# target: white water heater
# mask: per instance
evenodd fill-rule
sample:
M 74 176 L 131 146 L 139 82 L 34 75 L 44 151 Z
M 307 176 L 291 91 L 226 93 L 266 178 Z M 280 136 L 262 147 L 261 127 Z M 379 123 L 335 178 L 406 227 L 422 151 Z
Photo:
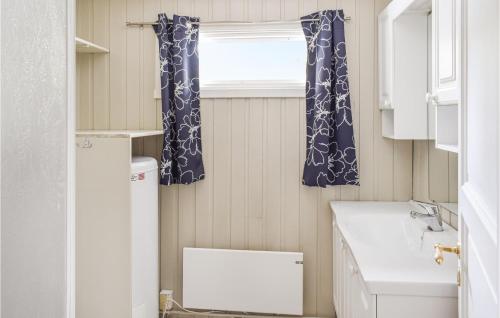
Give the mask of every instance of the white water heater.
M 158 318 L 159 275 L 158 267 L 158 169 L 157 162 L 154 158 L 137 156 L 132 158 L 131 172 L 132 216 L 132 318 Z

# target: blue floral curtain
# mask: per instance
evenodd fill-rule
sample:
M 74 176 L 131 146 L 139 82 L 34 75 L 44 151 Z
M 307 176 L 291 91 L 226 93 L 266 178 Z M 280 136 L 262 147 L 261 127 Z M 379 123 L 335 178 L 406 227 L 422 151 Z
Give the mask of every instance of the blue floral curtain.
M 165 185 L 176 184 L 189 184 L 204 178 L 204 168 L 202 158 L 200 108 L 198 42 L 199 18 L 174 15 L 173 20 L 169 20 L 165 14 L 158 14 L 158 24 L 154 26 L 159 42 L 162 108 L 162 116 L 164 139 L 160 171 L 160 182 Z
M 347 68 L 344 28 L 344 15 L 342 10 L 326 10 L 302 17 L 302 27 L 307 41 L 306 98 L 306 110 L 307 138 L 306 159 L 303 176 L 303 185 L 325 187 L 329 185 L 359 185 L 358 172 L 354 139 Z

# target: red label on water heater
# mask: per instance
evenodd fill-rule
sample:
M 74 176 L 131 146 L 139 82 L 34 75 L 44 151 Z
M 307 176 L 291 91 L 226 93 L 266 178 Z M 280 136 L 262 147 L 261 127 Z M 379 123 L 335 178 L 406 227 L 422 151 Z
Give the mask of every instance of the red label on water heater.
M 140 181 L 145 179 L 145 174 L 144 172 L 142 173 L 132 174 L 131 177 L 131 181 Z

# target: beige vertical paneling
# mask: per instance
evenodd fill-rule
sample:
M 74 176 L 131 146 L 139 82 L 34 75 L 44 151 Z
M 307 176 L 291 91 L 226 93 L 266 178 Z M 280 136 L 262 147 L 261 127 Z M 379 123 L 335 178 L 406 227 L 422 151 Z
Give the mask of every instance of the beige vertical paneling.
M 306 143 L 304 98 L 267 98 L 201 99 L 202 140 L 205 179 L 192 185 L 161 186 L 160 220 L 161 288 L 174 289 L 176 301 L 182 298 L 182 247 L 189 246 L 268 250 L 302 251 L 304 255 L 304 314 L 314 316 L 334 316 L 332 301 L 332 250 L 330 200 L 406 200 L 412 197 L 423 199 L 437 199 L 456 200 L 456 157 L 435 149 L 432 141 L 395 141 L 381 137 L 380 113 L 377 108 L 376 15 L 389 0 L 92 0 L 78 0 L 78 33 L 110 48 L 110 54 L 97 57 L 84 56 L 78 59 L 78 124 L 80 128 L 144 129 L 161 128 L 161 104 L 153 98 L 154 80 L 155 36 L 151 28 L 125 28 L 125 20 L 154 20 L 159 12 L 198 16 L 204 21 L 245 20 L 255 21 L 284 19 L 291 20 L 318 10 L 341 8 L 353 19 L 345 23 L 351 96 L 361 187 L 331 187 L 324 190 L 301 185 Z M 159 156 L 162 140 L 152 138 L 143 144 L 138 142 L 134 152 Z
M 449 194 L 448 196 L 449 202 L 458 202 L 458 155 L 453 153 L 449 153 L 448 167 L 449 171 L 448 173 L 449 177 L 448 188 Z
M 245 249 L 247 240 L 246 235 L 247 201 L 246 197 L 247 191 L 247 184 L 245 181 L 247 177 L 247 156 L 246 152 L 247 132 L 247 106 L 248 100 L 242 99 L 233 99 L 231 110 L 232 114 L 231 119 L 231 156 L 230 160 L 231 174 L 231 185 L 241 185 L 239 186 L 231 186 L 230 205 L 231 218 L 230 231 L 230 247 L 234 249 Z
M 210 4 L 210 0 L 194 0 L 194 14 L 195 16 L 200 18 L 201 21 L 206 21 L 210 20 L 211 16 Z
M 281 109 L 282 118 L 281 131 L 281 215 L 281 249 L 287 251 L 299 251 L 300 247 L 300 198 L 299 198 L 301 178 L 300 173 L 300 144 L 296 141 L 300 140 L 300 118 L 302 114 L 300 112 L 300 99 L 295 98 L 282 100 Z M 300 4 L 299 0 L 282 1 L 282 18 L 286 20 L 298 19 L 300 16 Z
M 177 234 L 178 238 L 177 263 L 177 282 L 175 286 L 177 293 L 176 299 L 182 302 L 182 293 L 180 292 L 182 289 L 182 271 L 183 249 L 185 247 L 194 247 L 196 240 L 196 203 L 194 189 L 196 188 L 192 185 L 178 185 L 178 223 Z
M 429 195 L 429 168 L 428 151 L 429 143 L 426 139 L 422 141 L 414 141 L 413 168 L 413 199 L 421 201 L 426 201 L 430 200 Z
M 263 12 L 263 1 L 265 0 L 248 0 L 247 3 L 248 8 L 247 11 L 247 15 L 249 20 L 252 21 L 260 21 L 262 20 Z
M 302 10 L 300 14 L 302 16 L 304 16 L 314 12 L 317 10 L 318 6 L 317 0 L 300 0 L 299 5 L 299 9 L 303 9 Z
M 263 1 L 263 20 L 279 20 L 281 17 L 281 0 L 267 0 Z
M 126 31 L 126 125 L 127 129 L 141 129 L 140 124 L 142 116 L 141 111 L 143 109 L 142 104 L 142 87 L 143 83 L 141 75 L 142 45 L 142 35 L 141 28 L 127 28 Z M 126 0 L 127 16 L 127 20 L 132 21 L 138 21 L 143 19 L 143 0 Z
M 109 129 L 109 85 L 110 81 L 109 64 L 109 54 L 95 54 L 93 57 L 93 71 L 95 75 L 93 79 L 93 129 Z M 93 41 L 98 44 L 104 47 L 109 47 L 109 4 L 110 6 L 109 0 L 96 0 L 93 5 L 94 34 Z
M 205 179 L 196 183 L 196 247 L 211 247 L 213 243 L 213 218 L 214 178 L 214 162 L 213 158 L 214 154 L 213 149 L 214 133 L 213 129 L 214 113 L 214 100 L 210 99 L 202 99 L 200 107 L 201 114 L 202 136 L 202 144 L 203 160 L 205 172 Z
M 171 289 L 177 292 L 178 280 L 180 279 L 178 275 L 178 224 L 179 226 L 178 217 L 178 185 L 164 187 L 163 185 L 160 190 L 161 196 L 161 205 L 160 218 L 161 222 L 160 241 L 160 261 L 161 259 L 160 273 L 161 287 L 167 289 Z
M 224 21 L 228 18 L 229 2 L 228 0 L 212 0 L 212 20 L 217 21 Z
M 375 98 L 375 87 L 374 83 L 376 74 L 374 69 L 376 64 L 375 57 L 373 53 L 375 46 L 375 39 L 374 26 L 376 22 L 374 11 L 374 0 L 358 1 L 359 7 L 357 18 L 359 25 L 359 52 L 360 56 L 359 73 L 360 88 L 359 105 L 360 110 L 359 119 L 359 138 L 356 140 L 359 151 L 360 197 L 361 200 L 372 200 L 375 198 L 374 187 L 374 176 L 376 167 L 375 163 L 373 138 L 374 118 L 372 109 Z
M 264 176 L 263 171 L 264 156 L 263 149 L 263 143 L 264 139 L 263 130 L 263 126 L 264 106 L 263 99 L 255 99 L 249 100 L 249 118 L 248 122 L 249 128 L 248 153 L 248 170 L 247 175 L 252 176 L 247 180 L 248 186 L 248 222 L 247 226 L 248 230 L 248 248 L 257 250 L 264 248 L 263 241 L 263 180 Z
M 127 10 L 126 6 L 122 0 L 109 0 L 110 2 L 110 32 L 109 42 L 110 74 L 109 94 L 110 98 L 110 129 L 123 129 L 127 128 L 127 116 L 126 107 L 127 101 L 126 96 L 127 82 L 126 61 L 127 41 L 126 30 L 124 26 L 127 19 Z
M 92 129 L 94 117 L 93 112 L 93 76 L 94 78 L 93 69 L 94 59 L 92 55 L 84 54 L 78 54 L 76 61 L 78 90 L 77 107 L 77 129 Z M 77 2 L 77 19 L 76 32 L 77 36 L 81 37 L 88 40 L 93 40 L 93 22 L 94 18 L 93 9 L 93 0 L 82 0 Z
M 429 187 L 430 199 L 440 202 L 448 202 L 448 183 L 449 171 L 447 166 L 448 162 L 448 152 L 443 151 L 435 148 L 433 142 L 429 148 Z M 446 164 L 444 167 L 440 164 L 441 162 Z
M 247 0 L 230 0 L 228 4 L 229 8 L 229 20 L 236 21 L 242 21 L 246 20 L 246 2 Z
M 321 10 L 336 9 L 338 8 L 338 4 L 337 2 L 341 0 L 317 0 L 317 10 Z
M 161 129 L 158 125 L 160 115 L 159 111 L 160 101 L 154 99 L 153 93 L 155 88 L 155 77 L 150 75 L 155 73 L 155 63 L 148 63 L 156 57 L 157 44 L 156 43 L 156 36 L 151 27 L 146 27 L 143 31 L 143 48 L 142 77 L 144 85 L 142 94 L 143 102 L 143 118 L 142 129 Z M 149 21 L 153 21 L 157 19 L 157 16 L 160 11 L 160 0 L 144 0 L 144 20 Z M 145 138 L 143 142 L 144 144 L 144 154 L 150 154 L 155 153 L 159 155 L 158 138 Z
M 299 19 L 301 15 L 300 13 L 301 11 L 301 4 L 300 0 L 283 0 L 281 4 L 282 19 L 287 20 L 292 20 Z
M 266 115 L 264 118 L 264 140 L 265 145 L 264 150 L 264 195 L 264 206 L 265 250 L 280 250 L 281 244 L 281 151 L 280 143 L 281 141 L 281 99 L 273 99 L 266 99 Z
M 92 83 L 93 79 L 93 56 L 80 54 L 76 60 L 77 66 L 77 80 L 79 87 L 77 104 L 78 108 L 77 115 L 77 129 L 93 129 L 93 123 L 93 87 Z
M 300 140 L 300 118 L 302 114 L 300 112 L 300 99 L 287 99 L 282 104 L 282 111 L 283 121 L 281 139 L 282 137 L 282 159 L 281 163 L 282 169 L 282 189 L 281 200 L 282 212 L 281 233 L 282 249 L 288 251 L 298 251 L 300 246 L 300 193 L 301 181 L 300 168 L 301 164 L 300 155 L 300 144 L 296 141 Z
M 394 193 L 393 197 L 395 201 L 406 201 L 412 198 L 412 170 L 413 150 L 413 146 L 412 141 L 398 140 L 394 142 Z
M 456 154 L 447 152 L 442 150 L 436 149 L 433 141 L 414 141 L 413 169 L 413 198 L 417 200 L 443 202 L 457 202 L 458 190 L 458 157 Z
M 142 63 L 141 75 L 143 84 L 142 99 L 143 110 L 142 123 L 142 128 L 147 129 L 155 129 L 157 125 L 157 102 L 154 97 L 153 94 L 155 87 L 155 77 L 150 75 L 155 73 L 155 63 L 148 62 L 155 59 L 157 50 L 156 37 L 152 27 L 145 27 L 142 31 Z M 143 9 L 144 7 L 143 19 L 146 21 L 153 21 L 157 19 L 157 16 L 160 11 L 160 0 L 144 0 Z
M 92 39 L 93 35 L 93 18 L 94 20 L 93 11 L 93 0 L 78 0 L 76 4 L 77 4 L 76 11 L 77 18 L 76 29 L 76 35 L 80 37 L 88 39 Z
M 229 248 L 231 235 L 230 227 L 231 223 L 231 169 L 231 141 L 232 137 L 231 132 L 231 100 L 227 99 L 218 99 L 214 101 L 214 116 L 213 120 L 214 140 L 213 148 L 216 158 L 214 158 L 214 172 L 213 176 L 214 188 L 213 239 L 213 246 L 217 248 Z
M 171 18 L 174 13 L 178 13 L 177 10 L 177 0 L 161 0 L 161 7 L 162 11 L 168 15 Z

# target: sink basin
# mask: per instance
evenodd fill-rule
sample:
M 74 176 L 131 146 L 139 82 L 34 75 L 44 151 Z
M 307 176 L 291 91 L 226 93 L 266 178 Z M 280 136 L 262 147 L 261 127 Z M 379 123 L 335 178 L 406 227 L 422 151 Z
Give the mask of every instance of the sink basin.
M 457 231 L 444 223 L 444 232 L 431 232 L 421 220 L 411 218 L 409 214 L 412 205 L 406 202 L 332 202 L 331 207 L 334 214 L 334 221 L 350 249 L 370 292 L 374 294 L 407 294 L 427 296 L 442 296 L 457 297 L 456 279 L 457 263 L 457 256 L 449 254 L 445 256 L 445 262 L 441 265 L 436 264 L 433 258 L 434 254 L 434 243 L 442 243 L 448 245 L 457 245 Z

